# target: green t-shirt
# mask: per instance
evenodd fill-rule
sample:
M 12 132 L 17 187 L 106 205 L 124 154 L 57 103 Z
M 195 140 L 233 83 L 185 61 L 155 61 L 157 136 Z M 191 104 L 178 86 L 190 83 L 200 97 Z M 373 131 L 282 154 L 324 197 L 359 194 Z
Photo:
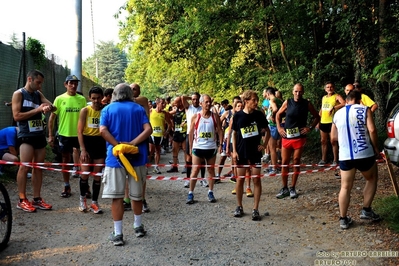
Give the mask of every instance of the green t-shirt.
M 58 131 L 59 135 L 67 137 L 78 137 L 77 131 L 77 127 L 79 119 L 80 110 L 86 106 L 86 100 L 83 96 L 78 94 L 71 96 L 66 93 L 58 96 L 55 100 L 53 105 L 58 109 L 54 112 L 58 117 Z

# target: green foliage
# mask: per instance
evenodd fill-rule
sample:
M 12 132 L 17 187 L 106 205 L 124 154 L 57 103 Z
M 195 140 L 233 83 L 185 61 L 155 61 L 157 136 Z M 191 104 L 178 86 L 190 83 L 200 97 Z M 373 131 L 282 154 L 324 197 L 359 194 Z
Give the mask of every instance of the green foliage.
M 344 5 L 335 1 L 293 1 L 285 0 L 279 1 L 231 0 L 227 1 L 203 0 L 199 1 L 171 0 L 162 1 L 148 0 L 130 0 L 124 8 L 129 14 L 120 29 L 121 46 L 128 51 L 130 61 L 126 73 L 127 80 L 138 82 L 145 89 L 143 93 L 147 95 L 175 95 L 195 91 L 211 94 L 218 101 L 239 94 L 243 91 L 250 88 L 260 92 L 267 86 L 274 86 L 283 92 L 285 97 L 290 97 L 293 84 L 301 81 L 305 87 L 305 96 L 315 103 L 324 93 L 322 88 L 327 80 L 336 83 L 337 90 L 362 77 L 373 78 L 369 76 L 378 58 L 378 50 L 381 34 L 385 33 L 384 46 L 388 51 L 393 50 L 399 36 L 397 15 L 398 3 L 387 6 L 385 21 L 392 23 L 380 28 L 374 0 L 348 1 Z M 377 88 L 370 87 L 374 94 L 378 93 Z M 369 82 L 362 80 L 358 80 L 365 84 Z
M 399 198 L 396 196 L 391 196 L 387 197 L 381 198 L 375 200 L 373 204 L 374 204 L 374 208 L 378 214 L 380 214 L 383 218 L 388 227 L 398 233 L 399 233 Z
M 125 81 L 124 77 L 127 64 L 127 58 L 126 54 L 115 45 L 112 41 L 106 42 L 101 41 L 97 45 L 97 49 L 94 54 L 83 62 L 83 69 L 89 77 L 93 77 L 96 82 L 101 84 L 105 88 L 112 88 L 116 86 L 116 85 Z M 98 72 L 98 77 L 95 76 Z
M 399 91 L 399 53 L 395 53 L 389 57 L 385 58 L 382 62 L 375 67 L 373 71 L 373 75 L 378 83 L 383 83 L 387 84 L 389 89 L 387 96 L 386 94 L 387 100 L 388 105 L 389 100 L 395 96 L 396 96 Z
M 34 60 L 35 68 L 39 69 L 46 61 L 45 50 L 45 45 L 43 44 L 39 41 L 33 38 L 29 37 L 28 37 L 26 45 L 26 49 L 30 52 Z

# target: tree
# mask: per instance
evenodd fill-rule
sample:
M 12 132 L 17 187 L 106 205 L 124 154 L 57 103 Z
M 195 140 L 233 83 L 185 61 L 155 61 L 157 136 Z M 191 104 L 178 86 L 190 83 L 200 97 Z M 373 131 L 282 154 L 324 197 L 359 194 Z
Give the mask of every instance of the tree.
M 96 45 L 96 50 L 94 54 L 88 58 L 83 62 L 83 70 L 92 78 L 96 78 L 98 83 L 102 85 L 105 88 L 110 87 L 114 88 L 117 84 L 125 81 L 125 70 L 127 66 L 127 58 L 125 53 L 121 50 L 111 41 L 105 42 L 100 40 L 100 43 Z
M 23 48 L 22 41 L 18 40 L 18 36 L 17 38 L 16 33 L 13 33 L 10 37 L 10 41 L 7 43 L 12 46 L 16 49 L 21 49 Z
M 39 41 L 33 38 L 29 37 L 28 38 L 26 48 L 31 54 L 34 60 L 35 68 L 39 69 L 46 61 L 45 50 L 45 45 L 43 44 Z

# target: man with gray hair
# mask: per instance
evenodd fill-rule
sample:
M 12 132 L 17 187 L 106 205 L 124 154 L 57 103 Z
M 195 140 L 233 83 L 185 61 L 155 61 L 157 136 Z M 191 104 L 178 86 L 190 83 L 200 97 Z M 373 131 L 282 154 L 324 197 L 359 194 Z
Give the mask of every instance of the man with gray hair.
M 145 111 L 143 107 L 133 101 L 133 92 L 128 84 L 121 83 L 115 87 L 112 98 L 112 104 L 106 106 L 102 111 L 100 121 L 100 131 L 103 137 L 107 142 L 107 154 L 103 178 L 104 187 L 103 194 L 103 198 L 112 198 L 112 215 L 114 223 L 114 230 L 108 239 L 116 246 L 124 245 L 122 229 L 123 216 L 124 212 L 123 201 L 126 183 L 126 175 L 129 183 L 129 196 L 132 201 L 132 206 L 134 214 L 134 229 L 137 237 L 143 237 L 146 233 L 141 221 L 142 207 L 142 200 L 143 186 L 146 181 L 146 165 L 148 153 L 147 140 L 152 133 L 152 129 Z M 137 174 L 137 182 L 118 161 L 118 158 L 113 155 L 113 147 L 121 143 L 133 145 L 137 147 L 139 152 L 130 162 Z

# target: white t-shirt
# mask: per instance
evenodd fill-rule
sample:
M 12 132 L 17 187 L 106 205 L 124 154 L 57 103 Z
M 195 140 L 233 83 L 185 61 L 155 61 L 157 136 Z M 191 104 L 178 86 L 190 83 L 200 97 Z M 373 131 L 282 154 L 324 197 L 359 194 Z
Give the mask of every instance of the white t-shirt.
M 193 115 L 201 111 L 202 109 L 202 107 L 201 106 L 195 107 L 191 104 L 186 111 L 187 127 L 187 131 L 188 135 L 190 131 L 191 121 Z
M 367 107 L 359 104 L 354 104 L 352 105 L 347 105 L 336 112 L 333 119 L 333 122 L 337 128 L 338 133 L 339 155 L 339 161 L 368 158 L 374 156 L 374 150 L 372 145 L 367 127 Z

